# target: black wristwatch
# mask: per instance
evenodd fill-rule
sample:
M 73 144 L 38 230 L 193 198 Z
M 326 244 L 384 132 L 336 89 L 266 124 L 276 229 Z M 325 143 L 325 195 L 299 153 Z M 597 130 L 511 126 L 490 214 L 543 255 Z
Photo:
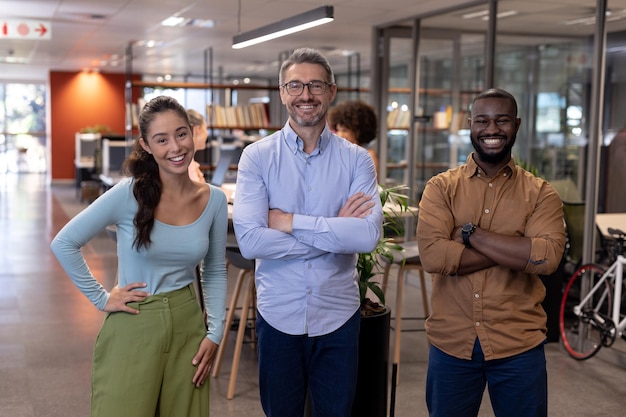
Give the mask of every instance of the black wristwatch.
M 467 223 L 462 226 L 461 231 L 463 242 L 467 248 L 471 248 L 471 244 L 470 243 L 469 238 L 474 231 L 475 231 L 477 226 L 471 223 Z

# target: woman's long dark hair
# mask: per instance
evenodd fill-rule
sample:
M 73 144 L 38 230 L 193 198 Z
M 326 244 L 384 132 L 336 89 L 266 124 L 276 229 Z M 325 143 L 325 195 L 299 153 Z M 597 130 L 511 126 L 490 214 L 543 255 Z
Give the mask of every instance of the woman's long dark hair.
M 123 170 L 124 174 L 134 177 L 133 193 L 138 203 L 138 209 L 134 218 L 134 224 L 136 231 L 133 247 L 138 250 L 142 247 L 148 248 L 151 243 L 150 235 L 154 224 L 154 212 L 160 200 L 162 185 L 159 174 L 159 168 L 153 156 L 144 150 L 138 140 L 134 141 L 133 150 L 124 163 Z M 189 123 L 186 111 L 175 99 L 167 96 L 159 96 L 146 103 L 139 116 L 139 125 L 140 135 L 148 144 L 148 131 L 151 124 L 158 114 L 167 111 L 173 111 Z

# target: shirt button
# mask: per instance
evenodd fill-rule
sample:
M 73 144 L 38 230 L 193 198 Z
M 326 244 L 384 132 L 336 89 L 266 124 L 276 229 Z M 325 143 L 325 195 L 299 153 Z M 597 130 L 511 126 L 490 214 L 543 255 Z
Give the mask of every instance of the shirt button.
M 304 240 L 304 237 L 300 236 L 302 237 L 299 237 L 299 240 L 302 241 Z
M 475 325 L 475 326 L 479 327 L 477 326 L 480 326 L 480 322 L 476 322 Z
M 487 215 L 490 211 L 489 209 L 485 209 L 484 211 Z
M 491 189 L 493 186 L 493 185 L 494 184 L 490 183 L 488 184 Z
M 480 294 L 478 293 L 477 293 L 473 296 L 477 299 L 480 298 Z
M 164 297 L 162 301 L 163 301 L 163 303 L 167 304 L 169 301 L 170 300 L 166 297 Z

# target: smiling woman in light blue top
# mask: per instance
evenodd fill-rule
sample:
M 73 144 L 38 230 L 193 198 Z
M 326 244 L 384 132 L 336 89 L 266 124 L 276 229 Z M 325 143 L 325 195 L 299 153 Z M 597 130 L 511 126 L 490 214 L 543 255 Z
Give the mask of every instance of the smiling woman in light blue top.
M 80 291 L 99 309 L 108 313 L 98 336 L 95 349 L 92 382 L 92 417 L 134 415 L 181 415 L 199 417 L 208 415 L 208 385 L 205 381 L 223 335 L 226 289 L 225 248 L 228 221 L 226 196 L 218 187 L 190 180 L 188 167 L 194 156 L 193 133 L 184 108 L 172 98 L 160 96 L 147 103 L 140 116 L 140 136 L 125 164 L 125 171 L 129 176 L 101 196 L 66 225 L 53 240 L 51 247 L 64 269 Z M 117 225 L 118 284 L 109 291 L 97 281 L 81 253 L 81 248 L 110 224 Z M 194 292 L 193 284 L 197 265 L 201 270 L 200 283 L 206 308 L 206 323 Z

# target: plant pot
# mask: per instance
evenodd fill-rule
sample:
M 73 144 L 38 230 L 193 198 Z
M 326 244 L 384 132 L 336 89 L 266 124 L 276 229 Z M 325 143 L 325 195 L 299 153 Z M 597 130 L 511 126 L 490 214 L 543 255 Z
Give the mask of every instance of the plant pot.
M 384 310 L 380 314 L 362 316 L 359 340 L 359 352 L 357 388 L 352 410 L 352 417 L 386 417 L 387 413 L 389 354 L 390 324 L 391 309 L 385 306 Z

